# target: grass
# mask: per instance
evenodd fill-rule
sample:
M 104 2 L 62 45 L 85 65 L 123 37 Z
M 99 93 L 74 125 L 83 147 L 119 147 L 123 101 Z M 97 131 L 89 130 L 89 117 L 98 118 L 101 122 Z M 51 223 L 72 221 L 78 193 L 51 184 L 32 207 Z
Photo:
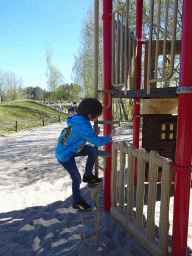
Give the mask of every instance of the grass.
M 43 117 L 45 125 L 51 124 L 52 123 L 59 122 L 59 117 L 60 115 L 60 120 L 63 121 L 68 117 L 68 114 L 64 113 L 61 111 L 54 108 L 52 108 L 42 103 L 37 102 L 33 100 L 23 99 L 21 100 L 17 100 L 10 102 L 4 103 L 0 103 L 0 134 L 2 135 L 12 133 L 16 131 L 16 120 L 18 123 L 18 131 L 20 131 L 26 129 L 30 129 L 34 127 L 39 127 L 43 125 Z

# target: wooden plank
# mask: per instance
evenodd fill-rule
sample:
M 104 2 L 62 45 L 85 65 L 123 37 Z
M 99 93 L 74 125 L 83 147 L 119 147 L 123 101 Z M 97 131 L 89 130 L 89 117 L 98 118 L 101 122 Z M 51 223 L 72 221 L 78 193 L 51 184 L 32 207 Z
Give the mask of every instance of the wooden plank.
M 117 141 L 116 143 L 115 141 L 112 146 L 112 156 L 113 154 L 112 161 L 112 204 L 113 206 L 117 206 L 117 154 L 116 145 L 118 145 Z
M 167 256 L 167 253 L 161 249 L 156 240 L 148 239 L 148 238 L 144 230 L 139 230 L 133 221 L 128 221 L 125 216 L 124 214 L 120 214 L 117 207 L 112 206 L 110 209 L 110 213 L 113 218 L 114 218 L 136 239 L 136 241 L 146 248 L 153 256 Z
M 171 181 L 171 170 L 170 163 L 169 165 L 170 160 L 164 158 L 163 161 L 163 166 L 161 184 L 161 204 L 160 213 L 159 232 L 159 239 L 160 247 L 165 251 L 167 251 L 168 246 L 168 242 L 169 222 L 169 205 L 170 201 Z
M 128 148 L 128 165 L 127 182 L 127 219 L 128 221 L 132 221 L 133 219 L 133 211 L 134 193 L 134 178 L 135 160 L 133 156 L 132 157 L 132 152 L 135 148 L 134 144 L 131 144 Z
M 148 177 L 149 183 L 148 198 L 147 217 L 147 235 L 149 239 L 154 239 L 155 237 L 155 209 L 157 190 L 157 185 L 158 169 L 156 165 L 155 164 L 155 158 L 157 154 L 157 152 L 152 150 L 150 153 L 149 160 L 149 173 Z
M 143 209 L 144 203 L 145 185 L 144 183 L 145 179 L 145 162 L 142 157 L 143 154 L 145 154 L 145 151 L 142 147 L 138 152 L 138 158 L 137 180 L 137 184 L 136 201 L 136 224 L 139 229 L 143 229 Z
M 98 120 L 98 124 L 118 124 L 119 122 L 119 121 L 105 120 Z
M 125 205 L 124 207 L 125 203 L 125 155 L 123 151 L 123 147 L 126 146 L 126 142 L 125 141 L 121 141 L 120 144 L 120 173 L 119 190 L 119 212 L 123 214 L 125 211 Z

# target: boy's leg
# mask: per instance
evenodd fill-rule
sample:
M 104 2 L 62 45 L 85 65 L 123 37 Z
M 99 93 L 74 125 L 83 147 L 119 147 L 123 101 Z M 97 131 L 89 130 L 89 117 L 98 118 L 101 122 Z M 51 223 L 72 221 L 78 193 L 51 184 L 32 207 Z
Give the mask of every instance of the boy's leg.
M 97 153 L 97 149 L 94 147 L 89 145 L 85 145 L 84 148 L 74 157 L 83 156 L 88 156 L 85 169 L 85 175 L 88 176 L 92 175 L 92 172 L 96 157 Z
M 76 163 L 74 157 L 72 157 L 69 161 L 65 162 L 60 162 L 62 165 L 67 171 L 69 173 L 72 180 L 72 188 L 73 196 L 73 200 L 75 203 L 79 202 L 82 198 L 80 194 L 80 189 L 81 177 L 77 168 Z

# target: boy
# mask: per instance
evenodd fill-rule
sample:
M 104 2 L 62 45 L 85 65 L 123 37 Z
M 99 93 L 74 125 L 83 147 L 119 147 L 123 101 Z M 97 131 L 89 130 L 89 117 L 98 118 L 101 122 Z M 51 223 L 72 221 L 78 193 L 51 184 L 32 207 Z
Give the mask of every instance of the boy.
M 86 164 L 85 171 L 83 178 L 83 182 L 99 184 L 103 181 L 92 173 L 93 168 L 97 152 L 95 147 L 87 145 L 85 145 L 86 141 L 87 141 L 97 146 L 101 146 L 109 142 L 116 132 L 114 127 L 112 130 L 110 135 L 103 137 L 99 138 L 97 134 L 95 134 L 90 122 L 91 121 L 96 121 L 101 114 L 103 109 L 101 103 L 97 99 L 93 98 L 86 98 L 82 100 L 77 109 L 77 113 L 72 116 L 67 118 L 67 123 L 68 127 L 63 130 L 59 138 L 57 146 L 55 150 L 55 155 L 60 164 L 65 168 L 70 175 L 72 181 L 73 203 L 73 208 L 82 210 L 87 211 L 91 211 L 91 206 L 83 200 L 80 194 L 80 189 L 81 177 L 76 165 L 75 157 L 82 156 L 88 156 Z

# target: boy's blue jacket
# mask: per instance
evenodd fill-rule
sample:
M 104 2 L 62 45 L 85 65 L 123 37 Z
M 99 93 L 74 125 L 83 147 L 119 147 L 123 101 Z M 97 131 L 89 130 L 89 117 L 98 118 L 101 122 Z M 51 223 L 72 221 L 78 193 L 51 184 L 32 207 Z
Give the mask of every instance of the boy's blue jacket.
M 98 135 L 95 134 L 90 122 L 84 117 L 77 114 L 75 114 L 71 117 L 67 117 L 67 125 L 69 126 L 62 131 L 58 141 L 57 146 L 55 150 L 55 157 L 61 162 L 65 162 L 69 160 L 73 155 L 75 155 L 82 150 L 86 142 L 87 141 L 97 146 L 101 146 L 105 144 L 111 140 L 111 136 L 110 135 L 103 137 L 99 138 Z

